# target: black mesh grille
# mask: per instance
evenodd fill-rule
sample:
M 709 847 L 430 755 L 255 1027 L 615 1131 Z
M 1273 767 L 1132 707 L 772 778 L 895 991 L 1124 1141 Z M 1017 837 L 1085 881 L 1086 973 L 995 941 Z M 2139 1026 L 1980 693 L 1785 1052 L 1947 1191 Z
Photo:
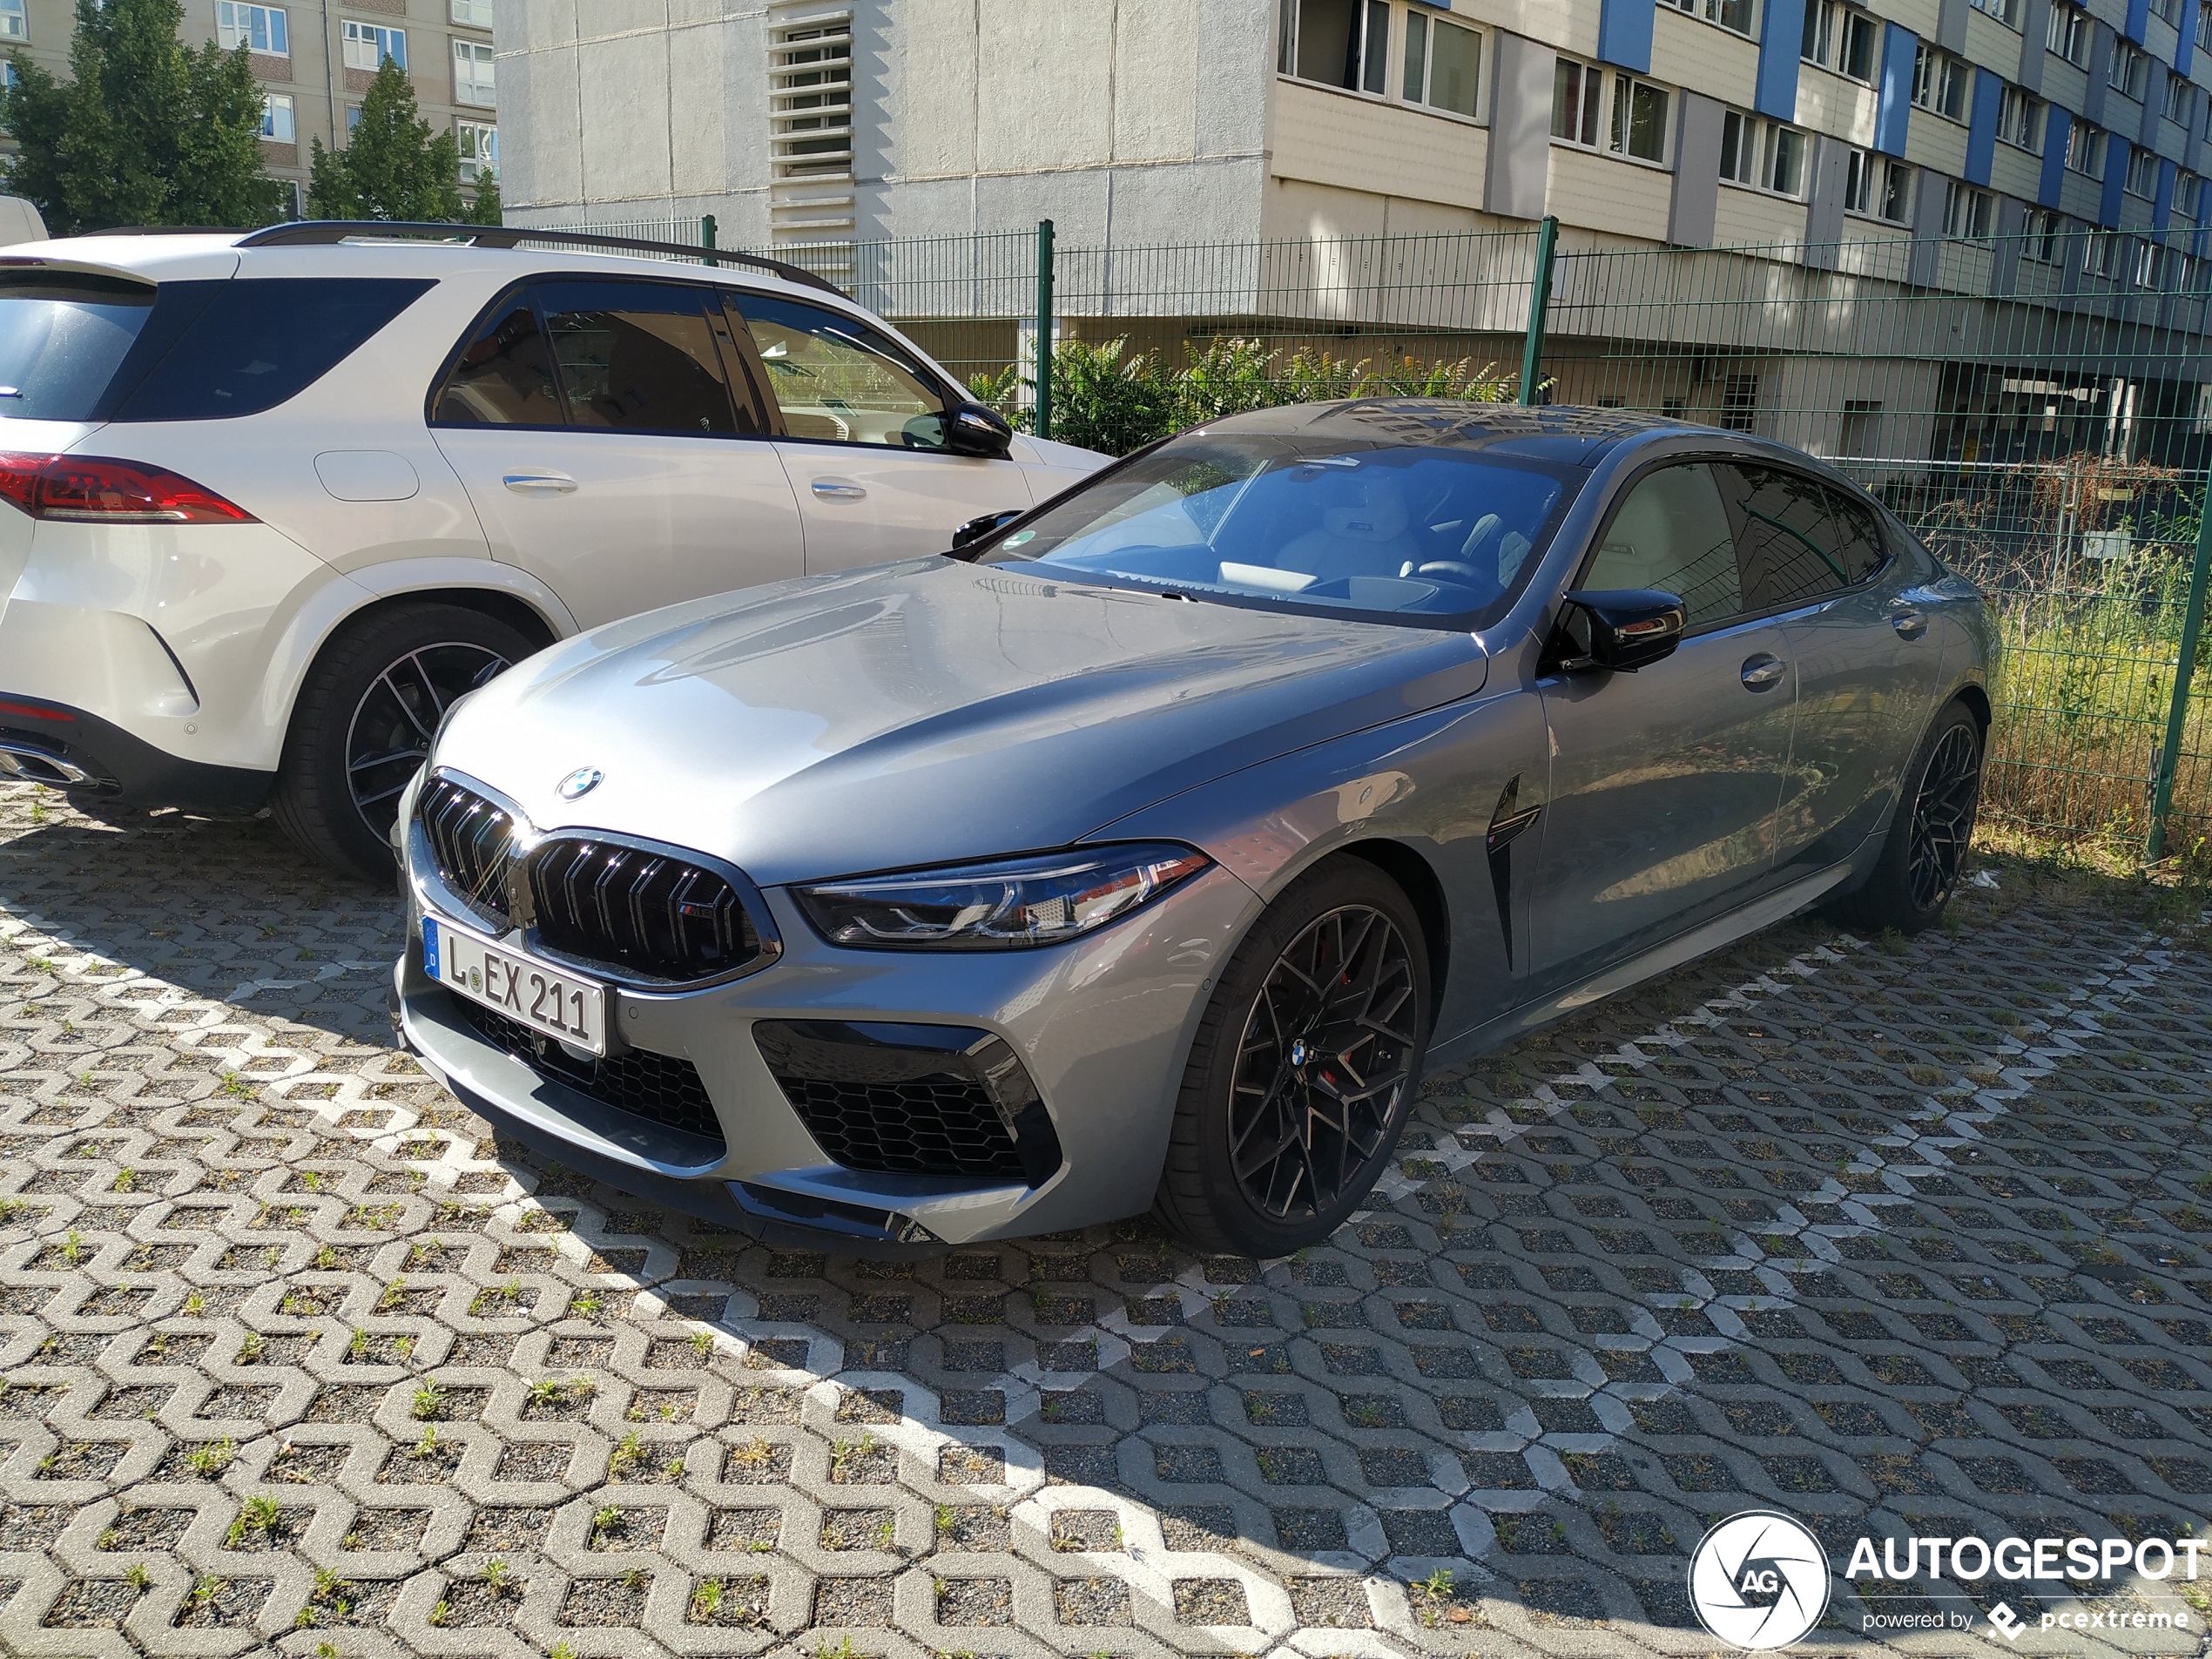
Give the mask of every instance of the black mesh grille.
M 478 912 L 504 926 L 508 920 L 504 879 L 513 845 L 515 824 L 508 813 L 481 796 L 445 779 L 433 779 L 418 802 L 417 816 L 429 846 L 437 874 L 447 887 L 472 904 Z
M 535 914 L 536 937 L 549 950 L 663 980 L 682 981 L 711 977 L 745 967 L 759 956 L 760 941 L 738 892 L 724 876 L 678 857 L 605 842 L 559 839 L 532 853 L 525 867 Z
M 841 1166 L 859 1171 L 1021 1179 L 1024 1171 L 1015 1144 L 980 1084 L 963 1078 L 873 1085 L 779 1076 L 784 1092 L 825 1151 Z
M 711 1107 L 696 1067 L 686 1060 L 636 1049 L 596 1060 L 581 1060 L 503 1015 L 464 998 L 455 998 L 466 1017 L 483 1038 L 541 1074 L 606 1105 L 664 1126 L 711 1140 L 718 1147 L 727 1144 L 720 1123 Z

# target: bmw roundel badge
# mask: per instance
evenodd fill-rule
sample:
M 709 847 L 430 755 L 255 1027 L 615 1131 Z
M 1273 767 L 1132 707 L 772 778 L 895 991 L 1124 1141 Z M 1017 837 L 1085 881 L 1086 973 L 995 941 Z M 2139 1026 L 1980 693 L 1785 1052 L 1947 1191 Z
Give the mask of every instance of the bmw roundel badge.
M 603 780 L 604 773 L 596 767 L 578 767 L 563 779 L 557 787 L 557 792 L 564 800 L 576 800 L 593 789 Z

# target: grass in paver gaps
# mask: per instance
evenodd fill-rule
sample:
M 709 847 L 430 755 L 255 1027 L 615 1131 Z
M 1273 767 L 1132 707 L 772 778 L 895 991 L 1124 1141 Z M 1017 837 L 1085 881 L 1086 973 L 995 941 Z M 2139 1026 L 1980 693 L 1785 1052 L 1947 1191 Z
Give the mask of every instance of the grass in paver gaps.
M 686 1609 L 686 1622 L 694 1624 L 744 1627 L 759 1624 L 765 1619 L 770 1581 L 763 1576 L 735 1578 L 709 1577 L 695 1585 Z

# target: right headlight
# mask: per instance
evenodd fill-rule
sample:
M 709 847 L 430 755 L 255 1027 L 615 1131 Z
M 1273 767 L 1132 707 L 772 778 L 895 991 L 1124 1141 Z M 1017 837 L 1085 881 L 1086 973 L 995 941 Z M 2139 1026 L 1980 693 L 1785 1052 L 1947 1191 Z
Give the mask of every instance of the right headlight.
M 1073 849 L 1063 853 L 801 886 L 793 892 L 812 924 L 833 945 L 855 948 L 968 950 L 1025 948 L 1062 942 L 1114 922 L 1208 867 L 1211 860 L 1191 848 L 1173 844 L 1145 843 Z

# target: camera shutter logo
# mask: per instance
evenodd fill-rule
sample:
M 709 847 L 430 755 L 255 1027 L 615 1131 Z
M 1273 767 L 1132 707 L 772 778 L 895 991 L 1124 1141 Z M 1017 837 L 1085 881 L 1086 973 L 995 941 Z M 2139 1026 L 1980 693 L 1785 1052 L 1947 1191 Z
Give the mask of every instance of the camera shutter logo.
M 1831 1576 L 1824 1550 L 1809 1529 L 1791 1518 L 1769 1512 L 1750 1512 L 1728 1518 L 1710 1530 L 1693 1554 L 1689 1573 L 1689 1599 L 1702 1624 L 1714 1637 L 1732 1646 L 1757 1652 L 1778 1649 L 1800 1640 L 1817 1625 L 1827 1606 Z

